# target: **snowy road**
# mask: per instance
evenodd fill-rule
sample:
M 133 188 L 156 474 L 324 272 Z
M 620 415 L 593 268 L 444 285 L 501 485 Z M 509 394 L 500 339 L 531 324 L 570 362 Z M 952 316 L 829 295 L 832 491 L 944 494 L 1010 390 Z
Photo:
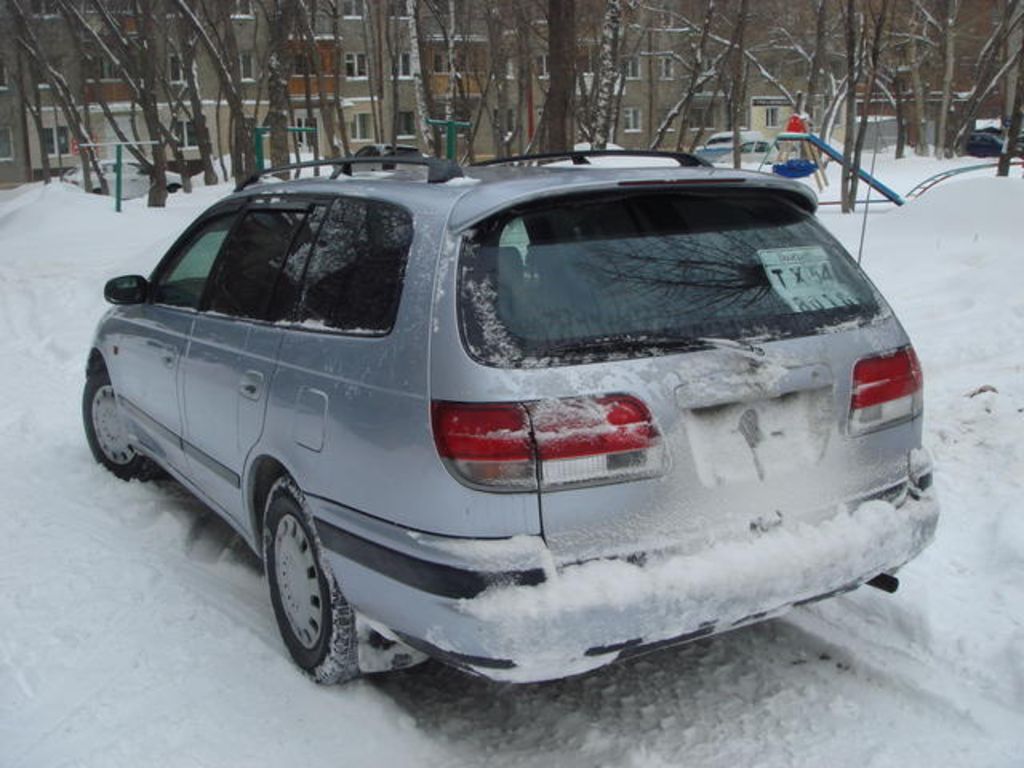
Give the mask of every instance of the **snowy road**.
M 148 270 L 176 232 L 223 189 L 175 197 L 166 211 L 149 211 L 133 200 L 119 219 L 105 200 L 51 187 L 0 202 L 0 452 L 0 767 L 169 766 L 355 765 L 370 761 L 393 765 L 858 766 L 1024 765 L 1024 267 L 1018 236 L 1024 181 L 991 179 L 951 183 L 901 210 L 872 214 L 864 263 L 908 326 L 926 370 L 927 443 L 935 455 L 943 515 L 936 544 L 902 573 L 903 588 L 894 596 L 867 589 L 792 613 L 785 618 L 557 683 L 519 687 L 477 681 L 435 664 L 346 687 L 318 688 L 295 672 L 278 637 L 258 564 L 226 526 L 171 482 L 123 485 L 92 462 L 80 430 L 79 401 L 85 356 L 107 276 Z M 854 249 L 861 220 L 828 212 L 822 220 Z

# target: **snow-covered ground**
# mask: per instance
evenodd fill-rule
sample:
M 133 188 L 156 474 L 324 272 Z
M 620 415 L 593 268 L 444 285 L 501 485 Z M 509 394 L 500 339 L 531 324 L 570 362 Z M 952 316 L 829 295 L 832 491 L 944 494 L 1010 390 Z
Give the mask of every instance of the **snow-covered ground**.
M 935 544 L 901 573 L 902 589 L 893 596 L 867 589 L 793 612 L 781 619 L 555 683 L 516 687 L 472 679 L 436 664 L 343 687 L 318 688 L 295 671 L 278 637 L 259 566 L 226 526 L 171 482 L 122 484 L 93 463 L 80 429 L 80 390 L 86 353 L 95 321 L 103 310 L 102 283 L 115 273 L 146 272 L 197 211 L 227 191 L 226 187 L 173 196 L 167 210 L 149 210 L 133 200 L 119 217 L 108 199 L 78 194 L 57 184 L 0 199 L 0 457 L 0 767 L 109 766 L 419 765 L 644 766 L 1011 766 L 1024 764 L 1024 305 L 1024 260 L 1020 246 L 1024 185 L 1016 170 L 1012 179 L 977 178 L 947 182 L 903 208 L 872 207 L 863 264 L 898 311 L 916 344 L 926 375 L 926 442 L 934 454 L 943 515 Z M 878 175 L 902 192 L 943 166 L 932 160 L 879 158 Z M 825 208 L 821 219 L 856 253 L 861 221 Z

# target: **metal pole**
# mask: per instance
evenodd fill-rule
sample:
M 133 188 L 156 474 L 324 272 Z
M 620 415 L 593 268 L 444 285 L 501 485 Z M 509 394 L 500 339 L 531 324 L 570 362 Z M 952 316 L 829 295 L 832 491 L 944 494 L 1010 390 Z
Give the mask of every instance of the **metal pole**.
M 115 186 L 115 211 L 120 213 L 122 210 L 122 195 L 123 189 L 122 185 L 123 165 L 122 161 L 123 153 L 123 145 L 117 144 L 115 150 L 116 154 L 115 171 L 116 175 Z
M 264 171 L 263 137 L 267 129 L 260 127 L 256 127 L 254 131 L 254 152 L 256 171 Z

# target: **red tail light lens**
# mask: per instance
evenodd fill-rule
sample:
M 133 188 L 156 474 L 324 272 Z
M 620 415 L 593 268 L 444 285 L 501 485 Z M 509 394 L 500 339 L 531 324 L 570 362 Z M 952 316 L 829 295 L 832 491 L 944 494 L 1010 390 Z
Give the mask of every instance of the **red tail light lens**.
M 919 361 L 912 347 L 906 347 L 890 354 L 859 360 L 854 367 L 851 397 L 851 413 L 850 420 L 851 432 L 857 433 L 871 430 L 915 417 L 922 411 L 923 377 Z
M 494 488 L 498 490 L 527 490 L 536 488 L 536 473 L 533 444 L 528 414 L 524 406 L 516 403 L 477 404 L 434 401 L 432 405 L 432 421 L 435 444 L 439 454 L 453 472 L 471 484 Z
M 469 484 L 495 490 L 536 489 L 538 480 L 543 489 L 617 482 L 657 475 L 664 471 L 664 447 L 647 406 L 641 401 L 629 395 L 612 395 L 590 398 L 575 398 L 518 403 L 476 404 L 433 402 L 434 438 L 439 453 L 454 473 Z

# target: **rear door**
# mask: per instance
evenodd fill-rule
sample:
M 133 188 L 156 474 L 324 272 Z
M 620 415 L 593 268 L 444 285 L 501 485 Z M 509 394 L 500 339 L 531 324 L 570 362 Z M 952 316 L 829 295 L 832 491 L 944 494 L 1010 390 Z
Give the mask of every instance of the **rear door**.
M 905 478 L 907 453 L 917 442 L 916 427 L 907 420 L 884 431 L 854 436 L 848 430 L 852 370 L 858 359 L 906 344 L 905 336 L 872 286 L 841 247 L 802 208 L 782 196 L 761 191 L 696 191 L 679 193 L 617 192 L 558 200 L 514 210 L 482 226 L 462 255 L 460 302 L 466 347 L 479 362 L 502 369 L 505 387 L 528 405 L 539 452 L 540 503 L 545 536 L 557 557 L 568 560 L 665 548 L 699 550 L 713 541 L 829 517 L 847 499 L 879 491 Z M 612 435 L 609 449 L 598 448 L 604 435 Z
M 229 238 L 212 272 L 201 310 L 196 317 L 181 373 L 186 452 L 191 474 L 211 499 L 230 514 L 241 515 L 240 477 L 246 456 L 261 434 L 269 384 L 272 379 L 282 330 L 274 324 L 293 299 L 309 245 L 314 206 L 310 201 L 266 202 L 257 200 L 249 205 Z

